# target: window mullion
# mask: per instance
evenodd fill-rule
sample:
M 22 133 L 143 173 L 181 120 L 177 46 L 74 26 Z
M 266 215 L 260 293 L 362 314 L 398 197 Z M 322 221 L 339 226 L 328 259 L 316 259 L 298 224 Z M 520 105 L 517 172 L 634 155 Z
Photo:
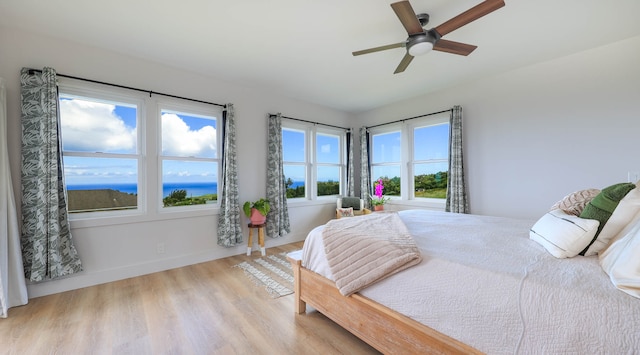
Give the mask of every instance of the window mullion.
M 309 183 L 309 187 L 306 198 L 310 200 L 315 200 L 317 197 L 317 181 L 316 160 L 317 156 L 316 151 L 317 133 L 315 127 L 312 126 L 307 129 L 307 137 L 308 135 L 307 145 L 306 149 L 307 153 L 306 159 L 307 163 L 307 176 Z

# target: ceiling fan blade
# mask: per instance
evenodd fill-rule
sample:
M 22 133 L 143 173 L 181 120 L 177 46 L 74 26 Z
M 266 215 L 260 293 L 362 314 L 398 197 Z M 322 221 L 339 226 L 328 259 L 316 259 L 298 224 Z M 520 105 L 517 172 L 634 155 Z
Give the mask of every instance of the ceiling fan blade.
M 436 43 L 433 48 L 433 50 L 455 54 L 466 56 L 475 50 L 478 46 L 457 42 L 443 39 L 439 39 Z
M 355 56 L 371 53 L 390 49 L 405 47 L 405 42 L 401 42 L 399 43 L 382 46 L 352 52 L 352 55 Z
M 442 36 L 443 36 L 463 26 L 488 14 L 504 6 L 505 6 L 504 0 L 486 0 L 453 18 L 436 27 L 435 30 Z
M 423 33 L 424 31 L 409 1 L 401 1 L 390 4 L 392 8 L 409 35 Z
M 394 72 L 394 74 L 400 73 L 406 70 L 406 69 L 414 57 L 412 56 L 407 52 L 399 64 Z

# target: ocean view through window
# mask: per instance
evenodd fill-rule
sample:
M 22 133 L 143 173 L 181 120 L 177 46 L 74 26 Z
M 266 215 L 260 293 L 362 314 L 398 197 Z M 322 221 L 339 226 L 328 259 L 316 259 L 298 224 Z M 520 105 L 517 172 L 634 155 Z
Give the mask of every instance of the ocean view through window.
M 283 154 L 283 164 L 287 199 L 304 199 L 313 200 L 319 197 L 340 195 L 345 188 L 346 174 L 346 134 L 344 130 L 329 128 L 297 121 L 283 120 L 282 136 Z
M 193 183 L 176 183 L 164 184 L 162 190 L 162 198 L 167 197 L 173 190 L 180 189 L 185 189 L 187 192 L 187 196 L 198 196 L 217 193 L 217 183 L 199 182 L 195 182 Z M 71 185 L 67 184 L 67 190 L 71 191 L 86 190 L 93 190 L 110 189 L 129 194 L 137 194 L 138 189 L 137 184 L 133 183 L 134 184 L 99 184 L 77 185 Z
M 191 112 L 187 113 L 171 108 L 163 108 L 161 112 L 162 141 L 161 157 L 162 195 L 163 207 L 172 207 L 213 203 L 217 201 L 218 165 L 218 156 L 217 142 L 219 141 L 216 117 Z
M 151 97 L 147 94 L 104 85 L 90 84 L 63 77 L 60 81 L 60 114 L 65 184 L 67 190 L 69 211 L 73 219 L 84 219 L 152 214 L 161 211 L 187 211 L 191 209 L 217 209 L 218 178 L 220 174 L 219 147 L 222 137 L 216 125 L 222 116 L 222 107 L 173 98 Z
M 104 188 L 104 185 L 125 184 L 137 186 L 141 159 L 138 131 L 138 115 L 140 103 L 134 100 L 97 95 L 90 97 L 65 92 L 60 94 L 60 114 L 64 172 L 68 195 L 68 207 L 70 213 L 123 210 L 136 210 L 139 204 L 137 187 L 127 194 L 111 188 Z M 69 186 L 85 186 L 81 189 L 70 189 Z

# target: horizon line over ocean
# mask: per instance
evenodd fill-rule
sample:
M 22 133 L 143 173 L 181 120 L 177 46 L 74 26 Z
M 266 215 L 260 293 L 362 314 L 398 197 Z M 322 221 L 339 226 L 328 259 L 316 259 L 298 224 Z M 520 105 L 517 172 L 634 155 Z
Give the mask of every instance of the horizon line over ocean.
M 163 184 L 163 188 L 162 197 L 167 197 L 173 190 L 183 189 L 187 191 L 187 196 L 191 197 L 217 193 L 217 182 L 183 182 L 181 183 L 167 183 Z M 67 184 L 67 190 L 90 190 L 111 189 L 130 194 L 138 194 L 137 183 L 130 183 L 112 184 L 104 183 L 102 184 Z M 293 187 L 303 186 L 305 182 L 301 181 L 295 181 Z
M 163 184 L 162 197 L 167 197 L 173 190 L 183 189 L 187 191 L 187 196 L 191 197 L 217 193 L 217 183 L 213 182 L 190 182 L 186 183 L 167 183 Z M 75 184 L 77 185 L 67 184 L 67 190 L 91 190 L 110 189 L 130 194 L 138 194 L 138 183 L 125 183 L 115 184 L 104 183 L 102 184 Z

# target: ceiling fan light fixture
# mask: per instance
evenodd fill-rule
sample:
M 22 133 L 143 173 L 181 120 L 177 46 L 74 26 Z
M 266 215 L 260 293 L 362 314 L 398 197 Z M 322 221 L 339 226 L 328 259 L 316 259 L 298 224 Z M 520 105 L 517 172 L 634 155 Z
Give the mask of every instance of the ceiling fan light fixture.
M 407 41 L 407 50 L 410 55 L 414 56 L 418 56 L 423 55 L 431 51 L 435 44 L 438 39 L 437 33 L 432 33 L 436 31 L 426 31 L 420 34 L 410 36 Z
M 433 49 L 433 43 L 429 42 L 420 42 L 411 46 L 408 50 L 409 54 L 413 56 L 418 56 L 423 55 L 429 52 Z

